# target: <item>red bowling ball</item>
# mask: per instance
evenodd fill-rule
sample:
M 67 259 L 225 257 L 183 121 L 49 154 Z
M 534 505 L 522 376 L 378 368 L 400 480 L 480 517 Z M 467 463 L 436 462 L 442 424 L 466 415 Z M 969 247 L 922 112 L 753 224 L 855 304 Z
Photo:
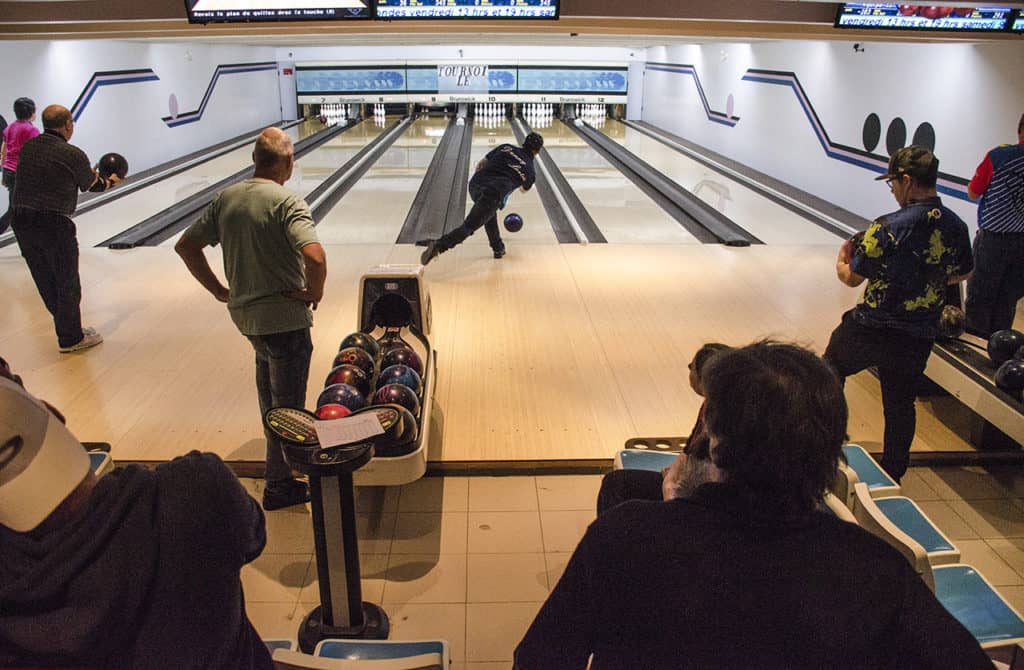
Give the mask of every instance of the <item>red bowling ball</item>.
M 353 412 L 346 406 L 334 403 L 328 403 L 317 408 L 315 413 L 318 418 L 322 420 L 329 420 L 343 418 L 351 414 Z

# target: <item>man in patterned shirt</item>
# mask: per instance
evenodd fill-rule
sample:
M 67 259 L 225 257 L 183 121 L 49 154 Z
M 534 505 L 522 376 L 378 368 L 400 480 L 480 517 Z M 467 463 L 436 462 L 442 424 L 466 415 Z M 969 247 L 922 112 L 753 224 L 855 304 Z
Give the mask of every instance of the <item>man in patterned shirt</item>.
M 976 260 L 976 270 L 967 286 L 966 314 L 968 331 L 980 336 L 989 337 L 993 332 L 1012 327 L 1018 301 L 1024 294 L 1024 213 L 1024 114 L 1018 124 L 1018 144 L 1001 146 L 991 150 L 979 166 L 968 187 L 968 196 L 973 200 L 981 199 L 978 214 L 978 228 L 973 249 Z
M 974 268 L 967 225 L 940 201 L 935 188 L 939 161 L 929 149 L 915 145 L 899 149 L 890 160 L 887 172 L 877 179 L 886 181 L 901 209 L 874 220 L 860 240 L 843 243 L 835 265 L 839 281 L 854 288 L 867 280 L 862 302 L 844 314 L 839 326 L 833 331 L 824 355 L 842 378 L 873 366 L 878 367 L 885 421 L 882 467 L 898 482 L 907 469 L 916 423 L 915 396 L 936 336 L 948 285 L 964 281 Z

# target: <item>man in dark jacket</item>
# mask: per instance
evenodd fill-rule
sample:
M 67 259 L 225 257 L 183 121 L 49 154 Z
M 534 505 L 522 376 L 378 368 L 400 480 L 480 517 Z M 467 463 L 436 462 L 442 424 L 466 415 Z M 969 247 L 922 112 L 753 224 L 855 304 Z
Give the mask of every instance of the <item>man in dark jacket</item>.
M 699 668 L 924 668 L 991 669 L 992 663 L 969 632 L 943 607 L 900 553 L 859 527 L 816 509 L 836 472 L 847 422 L 847 408 L 836 372 L 811 352 L 789 344 L 761 342 L 715 355 L 704 372 L 705 424 L 710 443 L 711 467 L 691 470 L 699 481 L 683 486 L 694 493 L 665 502 L 629 501 L 608 510 L 590 525 L 554 589 L 514 653 L 515 670 L 574 670 L 590 669 L 641 668 L 648 670 Z
M 0 366 L 0 667 L 70 667 L 270 670 L 273 666 L 268 652 L 246 616 L 239 569 L 263 551 L 265 536 L 263 512 L 217 456 L 193 451 L 151 471 L 139 466 L 120 468 L 97 479 L 90 470 L 89 459 L 80 442 L 68 431 L 58 413 L 26 392 L 5 364 Z
M 453 248 L 464 241 L 481 227 L 485 228 L 494 258 L 499 259 L 505 255 L 505 248 L 497 221 L 497 211 L 503 208 L 509 196 L 518 188 L 525 192 L 531 188 L 535 181 L 534 159 L 543 146 L 543 137 L 537 133 L 530 133 L 525 137 L 522 148 L 505 143 L 490 151 L 478 164 L 469 184 L 469 194 L 474 204 L 462 225 L 437 239 L 419 242 L 428 246 L 421 255 L 421 263 L 425 265 L 438 255 Z

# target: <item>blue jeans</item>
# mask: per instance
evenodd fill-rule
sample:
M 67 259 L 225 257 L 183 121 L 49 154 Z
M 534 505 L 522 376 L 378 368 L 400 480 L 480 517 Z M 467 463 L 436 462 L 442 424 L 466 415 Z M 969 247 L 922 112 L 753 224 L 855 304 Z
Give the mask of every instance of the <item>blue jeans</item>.
M 304 409 L 310 361 L 313 348 L 309 328 L 265 335 L 247 336 L 255 350 L 256 380 L 262 423 L 262 417 L 269 408 L 284 406 Z M 264 427 L 266 438 L 266 464 L 265 479 L 268 485 L 292 479 L 291 469 L 285 461 L 281 442 Z

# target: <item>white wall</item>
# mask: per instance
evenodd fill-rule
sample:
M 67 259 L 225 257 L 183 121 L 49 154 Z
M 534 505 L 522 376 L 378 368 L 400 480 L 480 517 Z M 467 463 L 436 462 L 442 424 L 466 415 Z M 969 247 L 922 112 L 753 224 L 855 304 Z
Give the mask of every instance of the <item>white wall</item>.
M 934 127 L 941 172 L 969 179 L 988 149 L 1000 143 L 1015 142 L 1017 122 L 1024 110 L 1024 88 L 1019 69 L 1024 59 L 1024 47 L 1019 41 L 993 44 L 925 44 L 865 43 L 863 52 L 855 52 L 852 42 L 788 41 L 747 44 L 712 44 L 649 48 L 646 61 L 694 65 L 712 110 L 725 112 L 729 95 L 734 97 L 734 114 L 741 118 L 734 127 L 709 121 L 691 76 L 647 70 L 644 79 L 642 119 L 870 218 L 895 209 L 895 204 L 885 185 L 872 180 L 879 173 L 827 157 L 792 88 L 742 80 L 748 68 L 794 72 L 832 142 L 863 150 L 862 131 L 866 117 L 873 112 L 881 118 L 882 138 L 872 153 L 886 157 L 885 133 L 895 116 L 905 120 L 908 145 L 918 125 L 926 121 Z M 958 212 L 973 229 L 977 212 L 974 204 L 944 194 L 944 202 Z
M 619 47 L 573 47 L 485 45 L 411 45 L 402 47 L 386 46 L 298 47 L 278 48 L 276 60 L 300 63 L 306 61 L 366 61 L 380 63 L 399 61 L 422 60 L 433 62 L 451 60 L 481 61 L 495 63 L 515 63 L 531 61 L 551 61 L 555 63 L 586 61 L 613 62 L 642 60 L 645 52 L 641 49 L 631 49 Z
M 0 42 L 0 89 L 5 95 L 0 101 L 0 111 L 8 121 L 13 120 L 12 100 L 23 95 L 34 99 L 38 107 L 36 125 L 41 128 L 40 114 L 44 106 L 56 103 L 71 108 L 96 71 L 102 72 L 151 68 L 160 80 L 99 87 L 78 119 L 72 141 L 96 161 L 102 154 L 113 150 L 126 156 L 133 173 L 281 119 L 281 103 L 276 69 L 220 76 L 200 120 L 170 129 L 160 118 L 169 115 L 169 98 L 175 94 L 181 114 L 198 108 L 218 65 L 275 61 L 275 51 L 271 48 L 97 40 L 93 41 L 34 41 Z

